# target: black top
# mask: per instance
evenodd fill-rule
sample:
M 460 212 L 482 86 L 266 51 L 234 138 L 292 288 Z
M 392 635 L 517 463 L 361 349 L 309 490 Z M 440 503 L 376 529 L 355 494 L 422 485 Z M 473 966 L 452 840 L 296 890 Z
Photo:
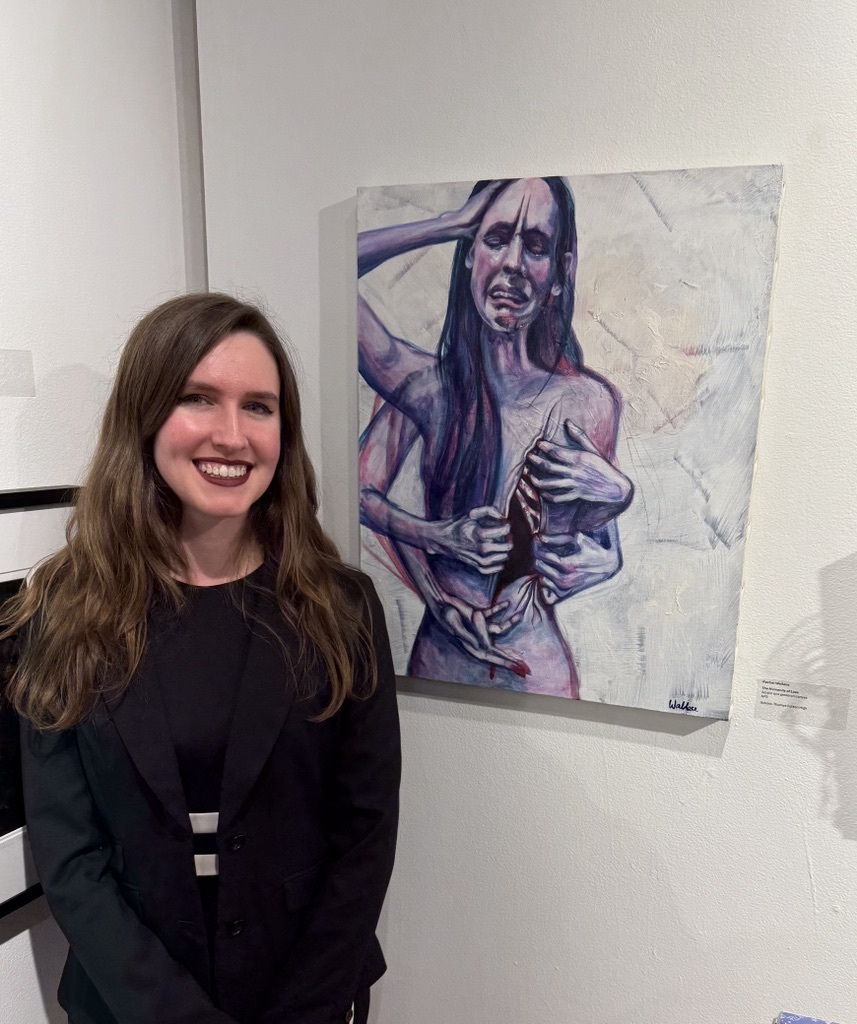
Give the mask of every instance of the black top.
M 231 719 L 246 660 L 250 637 L 250 628 L 242 610 L 242 603 L 251 614 L 257 594 L 247 583 L 258 583 L 263 570 L 262 566 L 246 577 L 233 583 L 204 587 L 181 585 L 188 603 L 180 616 L 164 626 L 156 642 L 155 659 L 170 733 L 175 749 L 188 810 L 193 814 L 218 811 L 226 747 Z
M 232 715 L 245 667 L 251 632 L 242 607 L 251 615 L 259 593 L 246 583 L 260 584 L 265 564 L 245 578 L 226 584 L 203 587 L 181 584 L 187 603 L 179 616 L 159 625 L 153 652 L 170 735 L 174 746 L 187 807 L 190 813 L 218 812 L 225 756 Z M 197 878 L 208 940 L 211 975 L 214 979 L 214 960 L 218 907 L 218 876 L 205 876 Z M 215 835 L 194 836 L 194 852 L 208 854 L 218 851 Z

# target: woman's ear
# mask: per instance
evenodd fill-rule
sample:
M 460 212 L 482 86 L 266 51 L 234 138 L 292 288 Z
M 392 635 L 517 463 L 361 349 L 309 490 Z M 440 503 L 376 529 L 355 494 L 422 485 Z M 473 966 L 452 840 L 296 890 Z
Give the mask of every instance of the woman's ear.
M 473 242 L 470 247 L 465 258 L 465 267 L 472 270 L 474 257 L 473 256 Z
M 558 271 L 555 281 L 551 288 L 551 295 L 558 296 L 563 292 L 564 281 L 568 281 L 572 288 L 574 287 L 576 268 L 576 255 L 570 252 L 566 252 L 563 257 L 562 262 L 562 267 Z

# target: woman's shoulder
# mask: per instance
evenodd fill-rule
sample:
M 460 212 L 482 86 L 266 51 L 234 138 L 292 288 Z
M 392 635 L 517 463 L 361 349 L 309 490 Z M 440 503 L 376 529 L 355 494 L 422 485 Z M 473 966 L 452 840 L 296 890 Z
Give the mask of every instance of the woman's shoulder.
M 549 386 L 545 389 L 545 393 L 566 405 L 578 406 L 582 403 L 590 412 L 601 416 L 615 413 L 621 404 L 619 394 L 614 385 L 603 376 L 587 367 L 576 369 L 566 365 L 552 374 Z
M 333 568 L 334 580 L 346 597 L 355 604 L 361 604 L 376 597 L 375 586 L 370 576 L 361 570 L 345 562 L 341 562 Z M 276 584 L 277 574 L 277 564 L 275 559 L 267 559 L 258 571 L 258 582 L 268 589 L 273 590 Z
M 371 601 L 377 597 L 375 586 L 370 576 L 361 570 L 346 563 L 341 563 L 337 571 L 337 576 L 341 586 L 346 595 L 357 602 Z

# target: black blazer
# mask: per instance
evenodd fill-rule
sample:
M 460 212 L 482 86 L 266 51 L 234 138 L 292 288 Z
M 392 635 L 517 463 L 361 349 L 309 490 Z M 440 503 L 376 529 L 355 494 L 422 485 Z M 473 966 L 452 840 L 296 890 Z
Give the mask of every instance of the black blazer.
M 100 701 L 94 713 L 75 730 L 42 734 L 22 721 L 22 758 L 26 817 L 36 865 L 50 907 L 71 945 L 58 997 L 74 1024 L 342 1024 L 356 993 L 376 980 L 386 968 L 374 931 L 393 865 L 397 821 L 400 750 L 394 676 L 383 612 L 370 580 L 351 572 L 348 583 L 371 619 L 379 670 L 378 688 L 369 700 L 349 700 L 335 716 L 321 723 L 310 721 L 327 704 L 328 690 L 316 667 L 317 696 L 297 701 L 285 683 L 283 653 L 263 629 L 255 627 L 226 751 L 217 841 L 220 869 L 214 980 L 211 975 L 202 910 L 195 874 L 189 818 L 157 683 L 146 660 L 120 700 Z M 298 640 L 266 598 L 259 612 L 295 654 Z

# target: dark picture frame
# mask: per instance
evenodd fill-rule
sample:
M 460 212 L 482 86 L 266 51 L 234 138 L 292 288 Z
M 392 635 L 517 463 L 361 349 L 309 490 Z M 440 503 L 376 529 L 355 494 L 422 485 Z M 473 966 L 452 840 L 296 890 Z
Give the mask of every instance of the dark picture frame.
M 17 718 L 4 697 L 5 687 L 14 669 L 18 655 L 18 637 L 11 637 L 0 643 L 0 918 L 41 895 L 26 840 L 20 772 L 20 755 Z M 73 505 L 78 489 L 73 487 L 59 487 L 0 491 L 0 532 L 5 514 L 37 512 L 42 510 L 68 508 Z M 34 564 L 51 553 L 51 548 L 38 552 L 37 558 L 27 558 L 28 564 L 0 565 L 0 606 L 16 594 Z

